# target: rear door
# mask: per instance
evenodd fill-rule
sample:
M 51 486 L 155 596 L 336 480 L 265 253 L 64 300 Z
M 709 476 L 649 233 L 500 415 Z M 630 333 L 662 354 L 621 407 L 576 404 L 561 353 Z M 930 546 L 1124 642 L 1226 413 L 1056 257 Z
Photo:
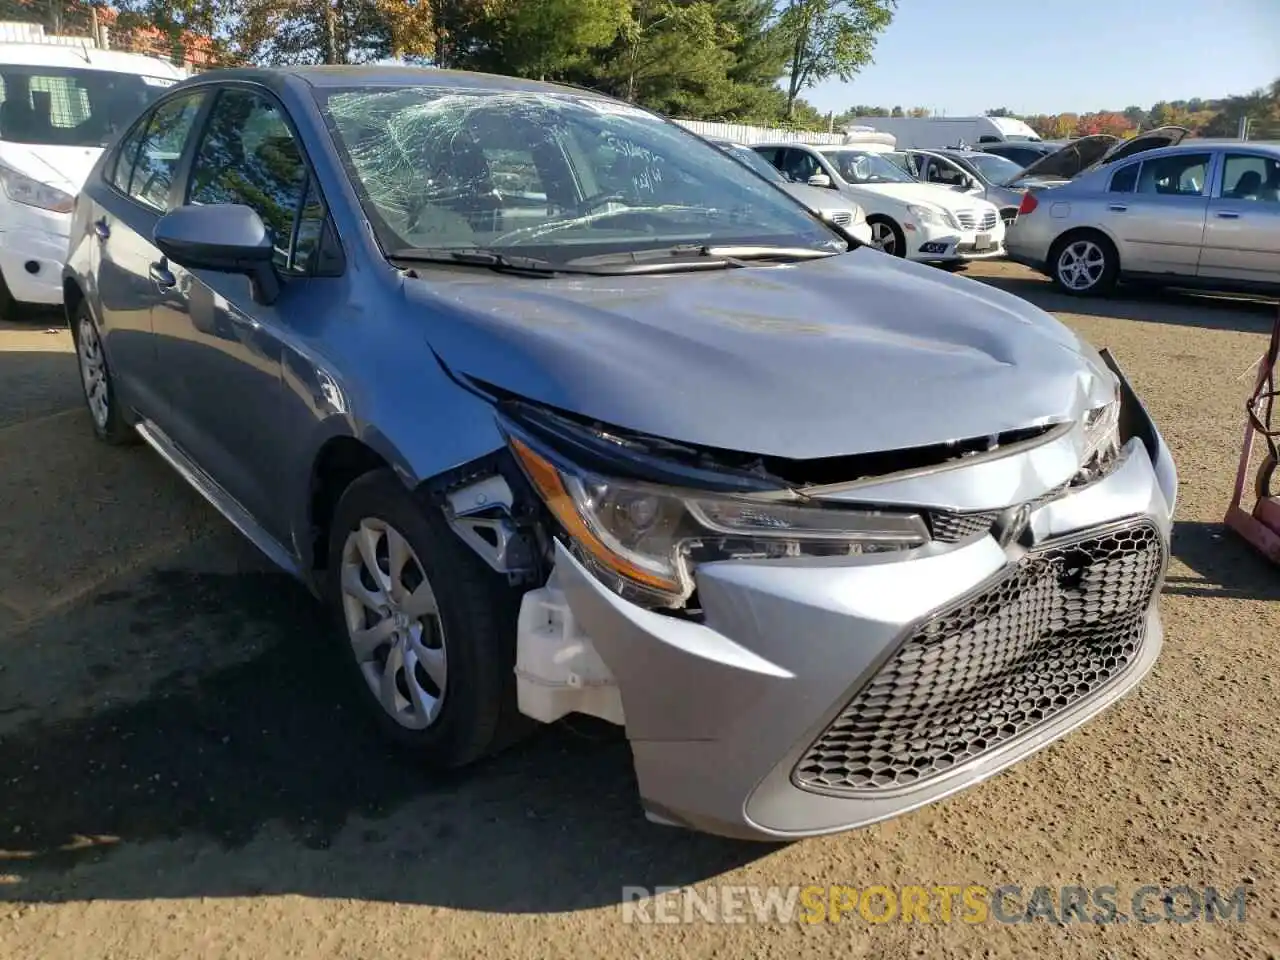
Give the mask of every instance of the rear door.
M 1194 153 L 1175 153 L 1125 165 L 1114 171 L 1102 211 L 1107 227 L 1118 240 L 1121 266 L 1124 271 L 1190 277 L 1196 276 L 1205 227 L 1209 190 L 1214 169 L 1214 153 L 1206 151 Z
M 154 224 L 167 208 L 178 160 L 203 103 L 203 92 L 196 90 L 162 99 L 133 125 L 104 166 L 105 188 L 95 189 L 92 229 L 97 239 L 97 292 L 101 322 L 119 386 L 127 403 L 149 418 L 162 422 L 167 401 L 157 373 L 155 343 L 152 336 L 151 311 L 162 295 L 150 268 L 160 257 L 151 240 Z
M 1200 277 L 1268 284 L 1280 284 L 1280 157 L 1252 151 L 1242 145 L 1241 150 L 1226 150 L 1209 207 L 1199 271 Z

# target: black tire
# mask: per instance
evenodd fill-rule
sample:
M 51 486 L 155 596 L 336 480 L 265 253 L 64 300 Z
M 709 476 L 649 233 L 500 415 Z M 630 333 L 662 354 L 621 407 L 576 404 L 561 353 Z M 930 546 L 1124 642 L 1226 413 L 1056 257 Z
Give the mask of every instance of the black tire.
M 0 321 L 9 322 L 20 319 L 21 312 L 19 303 L 14 299 L 8 286 L 4 279 L 3 274 L 0 274 Z
M 82 301 L 77 308 L 71 324 L 72 337 L 76 350 L 77 367 L 87 408 L 95 435 L 102 442 L 116 446 L 130 445 L 138 442 L 139 438 L 126 411 L 118 401 L 113 372 L 102 349 L 100 332 L 88 304 Z M 106 415 L 103 419 L 95 409 L 94 403 L 90 398 L 90 387 L 84 349 L 85 332 L 90 334 L 96 344 L 100 361 L 105 394 Z
M 377 470 L 361 476 L 345 490 L 336 508 L 328 543 L 328 566 L 325 581 L 326 602 L 335 621 L 334 640 L 340 668 L 355 688 L 354 692 L 383 735 L 433 766 L 444 769 L 464 766 L 500 750 L 534 725 L 517 710 L 514 671 L 519 594 L 460 540 L 436 509 L 416 501 L 391 470 Z M 343 552 L 348 536 L 369 518 L 392 526 L 409 543 L 435 595 L 447 670 L 439 714 L 425 729 L 411 729 L 398 722 L 382 705 L 359 666 L 351 644 L 344 607 L 342 584 Z
M 882 215 L 867 216 L 867 223 L 871 226 L 873 233 L 873 245 L 877 226 L 883 229 L 887 229 L 892 235 L 893 241 L 893 249 L 876 248 L 890 255 L 901 257 L 906 257 L 906 244 L 905 235 L 900 226 L 890 218 Z
M 1061 291 L 1073 296 L 1100 296 L 1112 292 L 1119 275 L 1119 255 L 1111 241 L 1103 234 L 1094 230 L 1077 230 L 1063 235 L 1052 246 L 1048 260 L 1048 272 L 1055 286 Z M 1083 258 L 1089 264 L 1097 263 L 1097 269 L 1074 270 L 1066 263 L 1069 254 L 1077 264 Z

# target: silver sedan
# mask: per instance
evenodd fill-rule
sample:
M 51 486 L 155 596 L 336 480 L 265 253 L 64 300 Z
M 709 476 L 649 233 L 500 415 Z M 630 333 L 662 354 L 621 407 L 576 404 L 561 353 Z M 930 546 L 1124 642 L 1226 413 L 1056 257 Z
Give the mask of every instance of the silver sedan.
M 1060 186 L 1027 193 L 1007 240 L 1009 257 L 1047 273 L 1063 291 L 1080 295 L 1104 293 L 1120 281 L 1135 280 L 1184 287 L 1203 287 L 1267 293 L 1280 291 L 1280 143 L 1192 140 L 1091 169 Z

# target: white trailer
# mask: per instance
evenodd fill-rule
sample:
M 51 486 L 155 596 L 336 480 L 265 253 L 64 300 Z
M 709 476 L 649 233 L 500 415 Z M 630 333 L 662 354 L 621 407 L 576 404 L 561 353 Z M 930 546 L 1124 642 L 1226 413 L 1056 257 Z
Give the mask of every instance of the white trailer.
M 858 117 L 852 121 L 850 127 L 869 127 L 894 135 L 899 149 L 926 149 L 958 146 L 962 144 L 970 146 L 1003 141 L 1037 141 L 1041 139 L 1029 125 L 1015 118 L 982 116 L 978 117 Z

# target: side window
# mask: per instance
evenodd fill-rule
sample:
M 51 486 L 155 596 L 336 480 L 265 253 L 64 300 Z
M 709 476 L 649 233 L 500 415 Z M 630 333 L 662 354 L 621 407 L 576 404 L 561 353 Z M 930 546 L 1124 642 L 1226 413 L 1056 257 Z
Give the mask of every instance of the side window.
M 139 148 L 151 119 L 149 114 L 138 121 L 123 137 L 116 151 L 113 168 L 108 179 L 111 184 L 123 193 L 128 194 L 130 181 L 138 155 Z
M 1207 154 L 1176 154 L 1144 161 L 1138 178 L 1137 193 L 1142 194 L 1196 196 L 1201 195 L 1207 179 L 1211 155 Z
M 792 148 L 786 150 L 782 170 L 794 181 L 803 183 L 816 174 L 823 172 L 814 157 L 806 151 Z
M 308 181 L 304 203 L 299 214 L 296 234 L 293 241 L 291 256 L 287 269 L 289 273 L 302 274 L 314 273 L 323 240 L 323 236 L 326 219 L 326 211 L 316 183 L 313 179 Z
M 170 189 L 174 180 L 178 163 L 200 107 L 202 94 L 196 93 L 167 101 L 155 109 L 146 125 L 146 132 L 135 155 L 136 159 L 127 186 L 123 188 L 130 196 L 147 206 L 160 211 L 167 210 Z
M 1113 193 L 1132 193 L 1135 189 L 1137 183 L 1140 163 L 1132 163 L 1117 170 L 1113 175 L 1110 182 L 1109 191 Z
M 1280 160 L 1255 155 L 1229 154 L 1225 156 L 1222 197 L 1232 199 L 1280 203 Z
M 192 166 L 188 202 L 195 204 L 230 203 L 246 204 L 257 212 L 270 231 L 276 249 L 275 262 L 278 269 L 287 272 L 303 272 L 292 265 L 290 251 L 296 218 L 302 206 L 309 177 L 303 155 L 278 106 L 262 95 L 239 89 L 221 90 L 212 110 Z
M 928 173 L 928 181 L 947 186 L 957 186 L 961 181 L 961 174 L 958 168 L 945 161 L 935 158 L 930 158 Z

